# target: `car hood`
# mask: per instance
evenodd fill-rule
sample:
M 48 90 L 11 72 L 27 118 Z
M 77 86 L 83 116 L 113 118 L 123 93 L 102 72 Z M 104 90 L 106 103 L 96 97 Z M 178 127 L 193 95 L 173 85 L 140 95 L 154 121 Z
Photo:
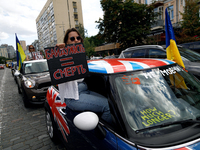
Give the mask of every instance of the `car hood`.
M 51 81 L 50 75 L 49 72 L 44 72 L 44 73 L 30 74 L 24 76 L 28 79 L 34 80 L 38 83 Z

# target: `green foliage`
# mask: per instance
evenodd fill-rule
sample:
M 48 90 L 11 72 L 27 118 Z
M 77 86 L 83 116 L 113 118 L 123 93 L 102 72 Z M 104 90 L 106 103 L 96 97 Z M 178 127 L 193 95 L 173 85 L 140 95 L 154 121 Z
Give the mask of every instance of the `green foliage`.
M 91 44 L 93 42 L 95 47 L 98 46 L 103 45 L 101 44 L 105 43 L 105 41 L 102 37 L 102 35 L 98 34 L 97 35 L 89 37 L 88 39 Z
M 5 62 L 7 59 L 7 58 L 0 56 L 0 64 L 5 64 Z
M 125 0 L 123 3 L 122 0 L 101 0 L 102 10 L 103 8 L 104 14 L 104 18 L 100 20 L 95 22 L 98 23 L 99 32 L 105 40 L 106 42 L 111 43 L 117 43 L 117 42 L 121 44 L 121 48 L 125 48 L 137 45 L 143 44 L 144 40 L 150 32 L 151 26 L 154 22 L 155 15 L 152 6 L 148 6 L 145 4 L 137 4 L 130 0 Z
M 86 36 L 85 35 L 87 34 L 87 30 L 83 27 L 83 25 L 79 23 L 78 30 L 80 34 L 83 39 L 84 40 Z
M 182 15 L 183 21 L 180 23 L 181 25 L 182 30 L 178 34 L 176 37 L 176 39 L 178 43 L 182 43 L 196 41 L 200 40 L 199 35 L 200 37 L 200 21 L 199 12 L 199 8 L 198 1 L 200 0 L 185 0 L 185 4 L 184 11 L 183 13 L 179 13 Z
M 93 40 L 90 44 L 89 39 L 87 36 L 84 40 L 84 44 L 83 42 L 84 46 L 84 47 L 86 51 L 86 55 L 89 57 L 92 55 L 94 55 L 95 51 L 94 52 L 95 46 Z

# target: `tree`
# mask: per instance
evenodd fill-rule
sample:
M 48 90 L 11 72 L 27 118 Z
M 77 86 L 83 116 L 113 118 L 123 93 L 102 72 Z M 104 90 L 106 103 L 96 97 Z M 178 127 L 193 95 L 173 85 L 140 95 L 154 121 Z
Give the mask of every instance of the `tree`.
M 180 22 L 181 26 L 181 31 L 176 37 L 176 39 L 178 43 L 182 43 L 196 41 L 200 40 L 200 38 L 198 38 L 200 35 L 200 24 L 199 9 L 199 5 L 197 5 L 199 0 L 185 0 L 185 5 L 183 13 L 180 13 L 182 16 L 183 21 Z
M 84 41 L 84 47 L 86 51 L 86 54 L 89 58 L 90 56 L 95 54 L 95 50 L 94 52 L 95 47 L 94 42 L 91 42 L 90 44 L 89 39 L 87 36 Z
M 91 44 L 93 42 L 95 46 L 99 46 L 103 44 L 104 42 L 105 44 L 105 41 L 102 37 L 101 39 L 102 35 L 98 34 L 97 35 L 89 37 L 88 39 Z
M 83 39 L 84 40 L 87 34 L 87 30 L 83 27 L 83 25 L 79 23 L 78 30 L 80 34 Z
M 135 3 L 131 0 L 125 0 L 123 3 L 122 0 L 101 0 L 101 5 L 104 12 L 104 15 L 102 20 L 101 18 L 95 23 L 98 23 L 99 34 L 102 34 L 102 38 L 104 38 L 106 42 L 111 43 L 117 43 L 117 42 L 121 44 L 120 48 L 125 48 L 130 47 L 135 45 L 139 45 L 144 43 L 144 40 L 150 32 L 151 26 L 154 22 L 154 19 L 156 15 L 153 10 L 153 4 L 152 6 L 148 6 L 145 4 L 139 4 Z
M 0 64 L 5 64 L 5 62 L 7 59 L 5 57 L 1 56 L 0 57 Z

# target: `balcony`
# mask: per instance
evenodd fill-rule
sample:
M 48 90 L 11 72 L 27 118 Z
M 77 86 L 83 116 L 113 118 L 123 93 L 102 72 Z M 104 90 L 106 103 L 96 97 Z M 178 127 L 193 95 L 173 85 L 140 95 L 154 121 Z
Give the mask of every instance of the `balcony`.
M 166 0 L 155 0 L 155 2 L 154 6 L 156 7 L 163 6 L 164 5 L 164 1 Z
M 152 29 L 151 30 L 157 29 L 164 28 L 164 20 L 157 20 L 151 27 Z

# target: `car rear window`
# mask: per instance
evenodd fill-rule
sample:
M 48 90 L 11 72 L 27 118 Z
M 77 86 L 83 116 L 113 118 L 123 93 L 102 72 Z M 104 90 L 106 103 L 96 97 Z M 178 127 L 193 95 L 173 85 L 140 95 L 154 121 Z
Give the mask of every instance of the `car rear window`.
M 124 53 L 125 58 L 145 58 L 146 50 L 147 49 L 139 49 L 141 50 L 137 50 L 129 51 Z

